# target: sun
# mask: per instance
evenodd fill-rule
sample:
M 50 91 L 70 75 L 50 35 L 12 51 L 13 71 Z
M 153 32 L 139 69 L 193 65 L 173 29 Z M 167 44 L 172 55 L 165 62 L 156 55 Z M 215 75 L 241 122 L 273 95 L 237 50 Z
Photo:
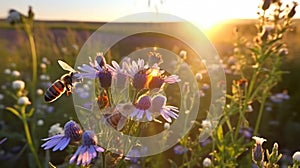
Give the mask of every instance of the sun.
M 165 4 L 166 10 L 169 13 L 174 14 L 186 20 L 190 21 L 204 30 L 208 30 L 217 25 L 223 22 L 236 18 L 246 18 L 255 16 L 256 13 L 255 10 L 257 6 L 257 3 L 240 1 L 241 0 L 228 0 L 224 1 L 218 0 L 209 0 L 211 1 L 203 0 L 193 0 L 185 1 L 173 0 L 171 4 L 170 0 L 165 2 L 170 2 Z M 249 8 L 240 8 L 237 6 L 246 6 Z

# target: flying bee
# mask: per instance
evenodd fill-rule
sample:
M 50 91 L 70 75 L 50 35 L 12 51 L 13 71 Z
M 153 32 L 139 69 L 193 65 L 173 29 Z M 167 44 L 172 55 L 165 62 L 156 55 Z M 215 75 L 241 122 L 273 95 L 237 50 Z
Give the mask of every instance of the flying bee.
M 63 61 L 59 60 L 58 59 L 58 63 L 61 67 L 63 69 L 67 71 L 69 71 L 69 73 L 62 75 L 60 79 L 56 80 L 46 91 L 44 96 L 44 100 L 49 103 L 50 103 L 56 100 L 64 93 L 66 93 L 67 96 L 72 93 L 73 83 L 77 82 L 81 82 L 80 81 L 76 76 L 75 78 L 74 74 L 79 73 L 73 69 L 73 68 Z

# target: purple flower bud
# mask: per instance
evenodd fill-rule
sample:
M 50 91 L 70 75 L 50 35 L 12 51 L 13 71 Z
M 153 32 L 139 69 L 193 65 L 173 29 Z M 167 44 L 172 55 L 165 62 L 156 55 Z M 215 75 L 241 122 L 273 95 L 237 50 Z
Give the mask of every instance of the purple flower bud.
M 111 72 L 106 69 L 103 70 L 98 72 L 100 73 L 97 74 L 101 87 L 106 89 L 110 87 L 112 82 L 112 76 Z
M 140 71 L 134 75 L 133 79 L 133 83 L 132 83 L 134 88 L 138 89 L 136 90 L 140 90 L 144 88 L 145 88 L 145 87 L 147 83 L 148 77 L 148 75 L 145 70 L 142 70 Z
M 64 130 L 65 136 L 69 137 L 72 139 L 70 140 L 79 141 L 80 139 L 82 134 L 82 130 L 80 126 L 75 122 L 72 120 L 68 121 L 64 126 Z
M 86 131 L 85 131 L 82 136 L 82 141 L 83 145 L 89 146 L 90 145 L 97 145 L 97 138 L 94 132 L 92 131 L 88 131 L 90 130 Z
M 150 81 L 148 86 L 150 90 L 151 89 L 160 88 L 163 84 L 164 83 L 164 79 L 162 77 L 158 76 L 153 76 L 155 77 L 152 77 L 151 81 Z

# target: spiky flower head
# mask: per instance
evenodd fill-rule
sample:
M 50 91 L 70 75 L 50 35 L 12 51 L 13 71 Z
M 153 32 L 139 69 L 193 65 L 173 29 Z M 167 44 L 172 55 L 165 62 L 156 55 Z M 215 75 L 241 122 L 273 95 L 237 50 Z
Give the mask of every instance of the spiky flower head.
M 262 147 L 263 142 L 267 141 L 266 140 L 266 139 L 255 136 L 253 137 L 252 137 L 255 141 L 256 142 L 252 151 L 252 158 L 255 163 L 260 164 L 262 161 L 263 163 L 264 157 L 264 149 Z
M 78 124 L 72 120 L 68 121 L 64 126 L 64 132 L 66 136 L 72 138 L 70 139 L 76 141 L 80 140 L 82 133 L 83 132 L 79 124 Z

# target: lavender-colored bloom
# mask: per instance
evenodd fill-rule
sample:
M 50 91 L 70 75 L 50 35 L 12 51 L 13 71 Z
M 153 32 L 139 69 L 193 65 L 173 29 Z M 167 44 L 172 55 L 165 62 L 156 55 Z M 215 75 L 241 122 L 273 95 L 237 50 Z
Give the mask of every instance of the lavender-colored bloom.
M 172 118 L 175 119 L 179 118 L 177 113 L 179 112 L 177 107 L 173 106 L 168 106 L 166 105 L 167 99 L 165 96 L 161 95 L 158 95 L 152 98 L 150 112 L 152 113 L 159 112 L 164 119 L 168 122 L 172 122 Z
M 7 139 L 6 137 L 0 140 L 0 145 L 4 143 Z
M 255 163 L 259 163 L 263 161 L 264 159 L 264 149 L 262 147 L 263 142 L 267 141 L 266 139 L 255 136 L 251 138 L 254 139 L 256 142 L 253 149 L 252 150 L 252 158 Z
M 145 65 L 144 61 L 143 59 L 139 59 L 136 61 L 132 61 L 130 65 L 130 62 L 127 61 L 125 62 L 124 63 L 125 68 L 128 74 L 131 78 L 134 78 L 134 75 L 138 73 L 140 71 L 144 70 L 148 68 L 148 65 Z
M 253 129 L 251 128 L 241 127 L 239 131 L 239 133 L 245 137 L 245 138 L 250 139 L 252 137 L 253 133 Z
M 98 146 L 97 145 L 97 138 L 94 132 L 87 130 L 89 131 L 85 131 L 82 136 L 82 145 L 78 147 L 77 151 L 75 153 L 71 158 L 69 162 L 70 164 L 76 162 L 77 165 L 81 165 L 86 166 L 90 164 L 92 160 L 93 159 L 97 157 L 97 152 L 104 152 L 104 149 Z
M 278 93 L 271 96 L 270 95 L 270 100 L 275 103 L 280 103 L 284 101 L 285 100 L 291 99 L 290 98 L 289 94 L 288 96 L 288 92 L 289 91 L 285 90 L 281 93 Z
M 154 64 L 149 70 L 150 82 L 149 80 L 148 88 L 151 89 L 160 88 L 164 83 L 173 84 L 181 81 L 177 75 L 174 75 L 166 76 L 162 74 L 166 71 L 159 69 L 161 68 L 157 65 L 159 64 Z
M 151 98 L 148 96 L 141 96 L 138 100 L 136 104 L 135 105 L 136 108 L 135 109 L 130 115 L 131 119 L 132 118 L 136 117 L 139 121 L 140 120 L 144 117 L 145 114 L 148 121 L 150 121 L 152 120 L 152 117 L 150 112 L 149 109 L 151 106 Z
M 148 75 L 146 70 L 142 70 L 140 71 L 134 75 L 132 82 L 133 87 L 137 89 L 138 90 L 140 90 L 146 88 L 146 86 L 148 79 Z
M 112 76 L 112 72 L 106 67 L 106 63 L 103 55 L 101 54 L 103 53 L 99 53 L 96 57 L 94 61 L 90 58 L 90 62 L 89 65 L 85 64 L 82 64 L 84 65 L 78 67 L 79 70 L 83 72 L 79 73 L 78 73 L 74 75 L 76 77 L 80 79 L 86 78 L 89 79 L 93 79 L 98 78 L 101 86 L 102 87 L 106 89 L 110 87 L 111 86 Z
M 81 127 L 75 122 L 71 120 L 64 125 L 64 134 L 60 134 L 47 138 L 41 140 L 46 141 L 48 141 L 43 144 L 40 146 L 46 150 L 53 148 L 52 150 L 55 151 L 59 150 L 61 151 L 67 147 L 67 146 L 70 142 L 79 141 L 81 137 L 82 131 Z
M 112 62 L 112 66 L 108 65 L 107 66 L 107 67 L 112 74 L 113 79 L 115 82 L 114 87 L 118 88 L 119 89 L 123 89 L 125 85 L 128 78 L 128 75 L 125 70 L 125 62 L 123 62 L 122 67 L 122 69 L 117 62 L 113 61 Z
M 178 145 L 174 147 L 174 153 L 178 155 L 181 155 L 187 152 L 189 150 L 187 148 L 181 145 Z
M 148 61 L 150 66 L 151 66 L 155 64 L 159 64 L 163 63 L 162 57 L 160 53 L 153 51 L 155 52 L 149 52 L 148 55 Z
M 132 163 L 136 163 L 140 160 L 138 159 L 147 152 L 147 147 L 138 146 L 134 146 L 128 153 L 125 158 L 126 160 L 130 160 Z

